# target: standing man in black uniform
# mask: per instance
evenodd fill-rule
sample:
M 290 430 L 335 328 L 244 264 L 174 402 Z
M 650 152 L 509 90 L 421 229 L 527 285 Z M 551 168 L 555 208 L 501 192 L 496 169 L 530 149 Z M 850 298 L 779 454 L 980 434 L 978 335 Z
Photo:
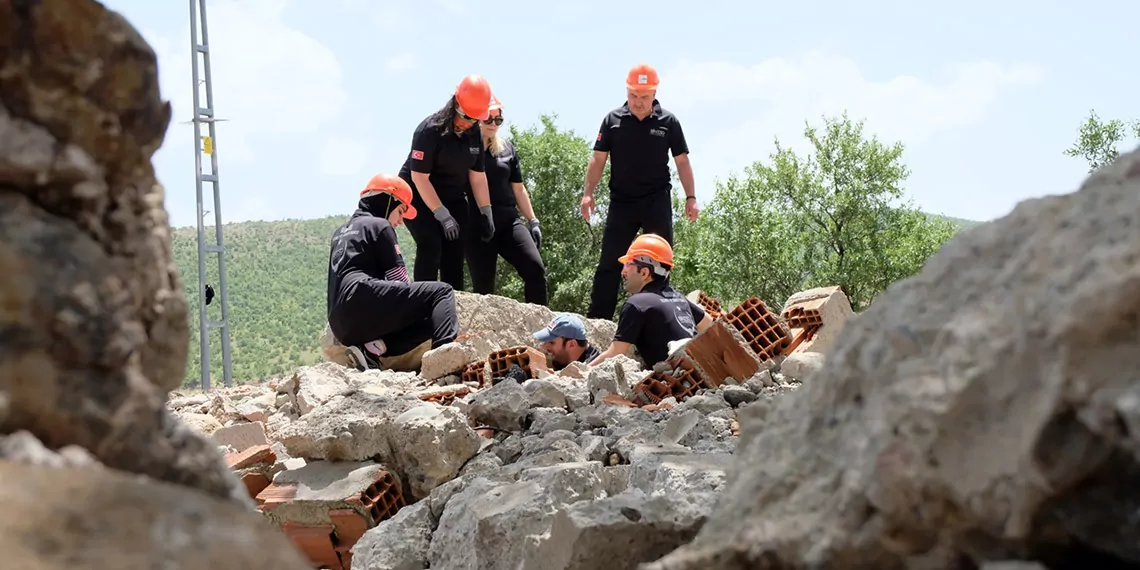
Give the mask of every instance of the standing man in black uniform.
M 610 347 L 591 362 L 590 366 L 597 365 L 606 359 L 619 354 L 628 354 L 630 346 L 636 346 L 648 368 L 668 359 L 670 342 L 691 338 L 711 326 L 713 321 L 699 305 L 690 301 L 670 286 L 669 277 L 674 264 L 672 248 L 666 240 L 654 234 L 643 234 L 635 239 L 624 256 L 619 257 L 626 290 L 631 294 L 623 306 L 619 316 L 615 335 Z
M 372 178 L 361 193 L 358 208 L 346 223 L 335 232 L 331 241 L 327 296 L 329 325 L 334 337 L 345 347 L 358 369 L 381 368 L 385 362 L 418 349 L 430 340 L 430 348 L 434 348 L 453 341 L 459 332 L 454 290 L 450 285 L 436 281 L 410 282 L 394 228 L 406 220 L 416 219 L 418 212 L 412 204 L 412 190 L 404 180 L 396 176 L 378 174 Z
M 546 306 L 548 301 L 545 267 L 538 249 L 541 243 L 541 230 L 524 183 L 521 164 L 514 145 L 497 134 L 504 120 L 501 102 L 493 97 L 489 116 L 480 126 L 483 136 L 485 172 L 488 181 L 495 231 L 491 243 L 483 243 L 469 234 L 467 241 L 466 255 L 474 293 L 492 295 L 495 291 L 496 268 L 499 255 L 515 269 L 523 280 L 524 302 Z M 526 219 L 526 224 L 519 215 L 520 211 Z
M 424 119 L 414 131 L 409 155 L 399 172 L 399 176 L 406 181 L 413 191 L 413 206 L 432 215 L 408 220 L 408 229 L 417 245 L 414 273 L 415 281 L 444 281 L 457 290 L 464 290 L 464 274 L 463 269 L 466 234 L 477 232 L 470 226 L 478 225 L 478 238 L 485 243 L 493 239 L 494 229 L 487 181 L 484 171 L 482 136 L 476 125 L 488 117 L 492 94 L 488 82 L 479 75 L 470 75 L 464 78 L 443 108 Z M 479 213 L 473 221 L 469 216 L 469 201 L 473 198 Z
M 606 115 L 602 122 L 587 169 L 581 212 L 587 223 L 594 210 L 594 192 L 603 174 L 606 161 L 612 153 L 611 177 L 609 182 L 610 204 L 604 228 L 600 260 L 595 273 L 588 318 L 613 319 L 622 267 L 616 260 L 635 238 L 639 230 L 660 235 L 671 244 L 673 239 L 671 190 L 668 156 L 672 154 L 686 197 L 686 215 L 690 221 L 696 221 L 698 215 L 693 174 L 688 155 L 689 150 L 680 122 L 673 114 L 662 108 L 655 95 L 659 81 L 657 72 L 646 63 L 631 68 L 627 78 L 627 103 Z

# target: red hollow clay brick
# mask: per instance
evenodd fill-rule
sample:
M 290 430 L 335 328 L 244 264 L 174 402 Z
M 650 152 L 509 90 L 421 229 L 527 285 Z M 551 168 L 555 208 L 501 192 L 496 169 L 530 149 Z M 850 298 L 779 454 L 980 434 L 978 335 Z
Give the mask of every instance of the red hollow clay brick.
M 522 346 L 504 349 L 490 354 L 487 360 L 489 364 L 491 378 L 503 377 L 509 372 L 511 365 L 518 364 L 530 378 L 536 378 L 539 370 L 549 371 L 545 354 L 537 349 L 527 346 Z
M 346 502 L 359 505 L 363 511 L 368 513 L 372 520 L 372 526 L 395 515 L 399 509 L 406 505 L 406 501 L 402 494 L 402 489 L 398 479 L 386 471 L 382 471 L 375 482 L 357 497 L 348 498 Z
M 716 319 L 723 315 L 723 311 L 722 306 L 716 298 L 709 296 L 702 291 L 698 292 L 698 304 L 704 309 L 711 319 Z
M 435 402 L 444 405 L 449 405 L 459 398 L 463 397 L 471 392 L 471 388 L 465 384 L 457 384 L 446 386 L 434 387 L 430 389 L 419 392 L 417 396 L 420 400 Z
M 733 328 L 722 321 L 715 321 L 712 325 L 684 344 L 670 359 L 670 363 L 694 371 L 704 386 L 711 388 L 719 387 L 727 381 L 739 384 L 759 371 L 761 364 L 753 352 Z
M 245 474 L 241 477 L 241 481 L 245 486 L 250 497 L 255 499 L 263 490 L 271 484 L 271 480 L 263 473 L 254 471 Z
M 463 370 L 461 376 L 461 382 L 465 384 L 472 385 L 481 388 L 485 386 L 486 382 L 486 375 L 485 371 L 486 365 L 486 360 L 481 360 L 476 362 L 470 363 Z
M 345 570 L 338 555 L 335 551 L 332 540 L 334 525 L 304 525 L 293 522 L 284 522 L 281 527 L 286 536 L 304 556 L 319 568 L 327 568 L 331 570 Z
M 260 464 L 267 464 L 271 465 L 276 462 L 276 455 L 268 445 L 257 445 L 240 452 L 231 453 L 227 453 L 224 458 L 227 465 L 231 470 L 240 470 Z
M 761 361 L 767 361 L 781 354 L 791 342 L 790 335 L 785 328 L 767 308 L 759 298 L 754 297 L 745 301 L 724 316 L 724 320 L 733 325 L 748 343 L 750 347 Z
M 814 326 L 818 326 L 823 324 L 823 320 L 820 308 L 831 299 L 827 297 L 810 300 L 787 307 L 782 311 L 781 316 L 790 328 L 808 328 Z

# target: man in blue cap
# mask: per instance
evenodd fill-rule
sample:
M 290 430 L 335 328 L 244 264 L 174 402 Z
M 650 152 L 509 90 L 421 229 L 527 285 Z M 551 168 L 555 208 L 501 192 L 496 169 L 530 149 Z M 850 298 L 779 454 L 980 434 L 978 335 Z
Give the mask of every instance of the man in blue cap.
M 573 314 L 563 313 L 558 315 L 544 328 L 532 334 L 540 343 L 549 356 L 549 364 L 556 370 L 562 369 L 573 362 L 589 363 L 600 354 L 597 348 L 593 347 L 587 339 L 585 326 L 580 318 Z

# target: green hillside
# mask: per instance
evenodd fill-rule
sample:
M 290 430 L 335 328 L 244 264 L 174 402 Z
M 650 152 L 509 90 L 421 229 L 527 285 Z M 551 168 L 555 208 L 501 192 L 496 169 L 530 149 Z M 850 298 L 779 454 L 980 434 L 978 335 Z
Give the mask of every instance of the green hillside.
M 230 311 L 233 376 L 236 382 L 258 381 L 283 374 L 298 366 L 319 361 L 318 339 L 325 325 L 327 267 L 330 235 L 348 216 L 336 216 L 317 219 L 225 224 L 226 257 Z M 176 228 L 173 237 L 173 254 L 183 280 L 186 297 L 190 304 L 191 337 L 186 384 L 196 384 L 200 379 L 197 300 L 197 260 L 194 228 Z M 219 385 L 223 378 L 219 332 L 213 332 L 211 339 L 211 382 Z M 405 226 L 396 231 L 410 271 L 414 260 L 415 244 Z M 218 291 L 216 255 L 207 256 L 207 281 Z M 220 319 L 220 306 L 216 298 L 209 308 L 211 319 Z M 967 227 L 978 222 L 947 218 L 960 227 Z M 212 237 L 212 226 L 205 231 Z
M 235 381 L 255 381 L 282 374 L 297 366 L 319 361 L 318 339 L 325 325 L 327 267 L 331 234 L 348 216 L 336 216 L 317 219 L 235 223 L 224 225 L 227 278 L 231 329 L 231 359 Z M 198 335 L 197 253 L 195 228 L 176 228 L 173 237 L 173 253 L 191 309 L 191 340 L 186 382 L 197 383 L 200 377 L 200 353 Z M 223 378 L 219 331 L 213 331 L 211 339 L 211 382 L 219 385 Z M 402 251 L 410 264 L 414 258 L 415 244 L 404 226 L 397 229 Z M 207 280 L 219 295 L 216 255 L 207 255 Z M 221 319 L 220 306 L 217 296 L 209 308 L 210 319 Z M 212 238 L 213 227 L 206 232 Z

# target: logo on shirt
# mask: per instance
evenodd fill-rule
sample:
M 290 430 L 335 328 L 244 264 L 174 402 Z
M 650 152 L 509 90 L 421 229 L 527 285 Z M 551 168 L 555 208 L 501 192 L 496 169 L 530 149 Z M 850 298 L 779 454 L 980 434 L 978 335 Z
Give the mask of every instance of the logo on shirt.
M 480 151 L 479 147 L 469 147 L 470 154 L 477 155 L 481 152 Z
M 411 154 L 412 159 L 417 160 L 423 160 L 424 156 L 424 152 L 417 150 L 413 150 Z
M 667 129 L 663 128 L 654 128 L 649 131 L 652 135 L 660 137 L 665 137 L 667 133 Z
M 395 244 L 395 251 L 397 255 L 402 255 L 402 253 L 400 247 L 397 242 L 397 244 Z
M 602 138 L 602 132 L 599 131 L 597 135 L 597 139 L 599 142 Z

